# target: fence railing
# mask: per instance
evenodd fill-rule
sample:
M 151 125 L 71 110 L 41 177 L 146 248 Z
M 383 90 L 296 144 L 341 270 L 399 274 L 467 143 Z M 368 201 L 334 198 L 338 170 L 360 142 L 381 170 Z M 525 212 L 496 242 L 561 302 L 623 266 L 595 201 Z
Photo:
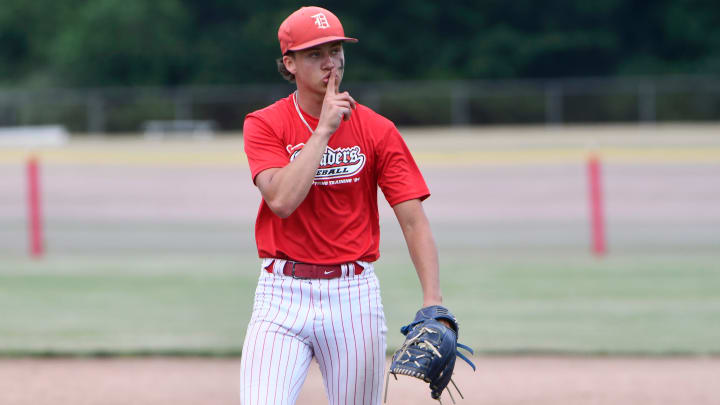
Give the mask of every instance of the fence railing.
M 554 125 L 567 123 L 646 122 L 679 121 L 720 121 L 720 76 L 668 76 L 664 77 L 590 78 L 547 80 L 449 81 L 350 82 L 345 86 L 358 101 L 369 106 L 401 126 L 434 125 L 529 124 L 544 123 Z M 180 121 L 200 120 L 213 122 L 219 131 L 235 131 L 241 129 L 246 114 L 289 94 L 294 88 L 287 84 L 163 88 L 141 87 L 115 88 L 22 90 L 0 90 L 0 126 L 61 124 L 77 133 L 140 132 L 146 122 L 159 120 Z

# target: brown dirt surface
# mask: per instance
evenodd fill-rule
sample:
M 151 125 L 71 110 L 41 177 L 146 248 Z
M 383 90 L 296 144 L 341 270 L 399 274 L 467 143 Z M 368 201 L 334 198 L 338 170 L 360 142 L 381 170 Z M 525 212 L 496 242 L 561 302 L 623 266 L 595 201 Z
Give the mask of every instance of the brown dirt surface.
M 720 403 L 720 386 L 716 383 L 720 370 L 720 358 L 631 358 L 527 357 L 474 357 L 478 370 L 475 374 L 463 363 L 458 363 L 455 380 L 465 396 L 465 400 L 456 399 L 459 405 L 490 404 L 496 405 L 509 404 L 557 405 L 568 404 L 610 404 L 614 405 L 687 404 L 700 405 Z M 238 385 L 240 359 L 176 358 L 45 359 L 7 359 L 0 359 L 0 405 L 15 405 L 154 404 L 239 404 Z M 433 404 L 425 384 L 413 378 L 400 376 L 396 382 L 391 379 L 387 403 L 391 405 Z M 314 362 L 297 404 L 327 404 L 318 368 Z M 452 403 L 445 393 L 443 404 Z

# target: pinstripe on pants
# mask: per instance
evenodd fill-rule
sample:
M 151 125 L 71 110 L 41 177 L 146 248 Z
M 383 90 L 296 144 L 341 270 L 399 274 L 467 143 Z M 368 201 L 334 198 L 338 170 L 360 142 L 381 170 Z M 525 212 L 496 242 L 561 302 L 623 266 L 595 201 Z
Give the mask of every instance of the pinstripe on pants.
M 371 263 L 361 263 L 365 269 L 361 275 L 354 275 L 353 264 L 343 266 L 343 277 L 327 280 L 300 280 L 282 275 L 283 260 L 274 260 L 273 273 L 261 270 L 255 297 L 253 312 L 246 334 L 241 361 L 241 403 L 245 405 L 291 405 L 295 403 L 313 357 L 318 361 L 330 405 L 380 405 L 383 378 L 387 331 L 380 296 L 379 284 Z M 273 263 L 270 259 L 264 259 L 263 268 Z

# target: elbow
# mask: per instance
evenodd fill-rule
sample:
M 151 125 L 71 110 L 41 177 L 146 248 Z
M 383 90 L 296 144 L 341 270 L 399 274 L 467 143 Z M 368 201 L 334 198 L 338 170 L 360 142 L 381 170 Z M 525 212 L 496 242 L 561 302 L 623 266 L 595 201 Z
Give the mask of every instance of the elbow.
M 266 201 L 268 206 L 273 213 L 279 217 L 283 219 L 287 218 L 293 213 L 296 208 L 287 202 L 280 200 L 276 199 L 272 201 Z
M 278 210 L 273 210 L 274 213 L 279 217 L 283 219 L 285 219 L 289 217 L 293 212 L 295 210 L 285 209 L 282 209 Z

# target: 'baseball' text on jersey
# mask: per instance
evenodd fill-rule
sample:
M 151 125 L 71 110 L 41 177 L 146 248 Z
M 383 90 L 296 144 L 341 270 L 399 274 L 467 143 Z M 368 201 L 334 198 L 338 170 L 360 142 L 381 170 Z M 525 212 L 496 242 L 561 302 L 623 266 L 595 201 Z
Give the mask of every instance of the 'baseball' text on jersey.
M 356 146 L 334 149 L 328 146 L 325 151 L 321 159 L 320 164 L 315 176 L 315 180 L 324 180 L 351 177 L 359 173 L 365 165 L 366 157 L 361 151 L 360 147 Z M 290 155 L 290 161 L 294 160 L 296 156 L 300 153 L 304 144 L 302 143 L 294 146 L 288 145 L 286 149 Z

